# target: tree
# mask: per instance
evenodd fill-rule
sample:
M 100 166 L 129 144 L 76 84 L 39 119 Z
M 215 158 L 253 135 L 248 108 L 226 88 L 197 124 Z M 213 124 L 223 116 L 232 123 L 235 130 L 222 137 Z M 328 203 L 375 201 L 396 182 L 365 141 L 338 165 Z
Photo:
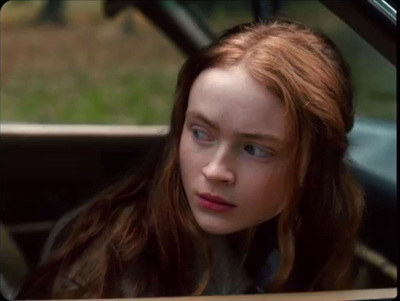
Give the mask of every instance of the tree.
M 65 17 L 65 4 L 64 0 L 47 0 L 38 16 L 37 15 L 36 22 L 34 23 L 38 24 L 51 23 L 57 25 L 65 25 L 66 22 Z

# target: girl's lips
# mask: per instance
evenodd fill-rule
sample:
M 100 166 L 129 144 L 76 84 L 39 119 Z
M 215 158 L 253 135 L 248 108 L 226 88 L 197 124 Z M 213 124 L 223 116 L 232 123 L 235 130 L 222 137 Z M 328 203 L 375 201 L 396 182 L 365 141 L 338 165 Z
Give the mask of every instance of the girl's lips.
M 216 196 L 215 196 L 208 194 L 200 194 L 198 195 L 199 199 L 199 203 L 201 206 L 214 211 L 221 212 L 226 212 L 234 209 L 237 206 L 226 202 L 223 198 Z

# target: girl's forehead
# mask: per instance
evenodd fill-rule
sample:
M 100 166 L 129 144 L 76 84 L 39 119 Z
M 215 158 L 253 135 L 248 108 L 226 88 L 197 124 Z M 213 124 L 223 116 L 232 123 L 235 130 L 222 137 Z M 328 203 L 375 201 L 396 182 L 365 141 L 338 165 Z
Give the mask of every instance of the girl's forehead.
M 243 66 L 240 65 L 232 67 L 207 69 L 200 74 L 193 85 L 189 97 L 188 112 L 196 112 L 201 114 L 219 124 L 235 131 L 239 131 L 269 133 L 284 139 L 288 123 L 285 107 L 282 101 L 270 91 L 252 78 Z

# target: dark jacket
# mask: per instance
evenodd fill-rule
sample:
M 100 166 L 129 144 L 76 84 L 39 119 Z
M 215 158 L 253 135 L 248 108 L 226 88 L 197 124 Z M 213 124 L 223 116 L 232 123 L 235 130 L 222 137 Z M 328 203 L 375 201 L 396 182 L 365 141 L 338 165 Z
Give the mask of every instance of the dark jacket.
M 214 263 L 212 268 L 210 281 L 202 295 L 215 295 L 248 294 L 266 293 L 266 286 L 270 281 L 279 264 L 279 252 L 275 249 L 271 249 L 270 245 L 266 246 L 254 245 L 270 254 L 260 259 L 255 263 L 257 266 L 253 275 L 249 275 L 241 268 L 240 259 L 230 248 L 224 236 L 214 236 L 210 240 L 210 245 L 212 249 L 213 261 Z M 57 222 L 50 233 L 48 238 L 44 246 L 41 258 L 41 263 L 45 262 L 52 250 L 63 242 L 69 233 L 72 226 L 81 212 L 86 207 L 81 207 L 68 213 Z M 121 283 L 121 287 L 124 297 L 129 297 L 129 286 L 135 278 L 135 274 L 138 270 L 131 266 L 122 277 Z M 84 284 L 69 279 L 68 275 L 63 275 L 57 282 L 63 290 L 73 290 Z M 201 266 L 198 266 L 197 271 L 194 271 L 194 278 L 201 277 Z M 148 292 L 145 297 L 156 297 L 152 292 Z M 270 231 L 271 226 L 266 230 L 264 226 L 264 231 Z

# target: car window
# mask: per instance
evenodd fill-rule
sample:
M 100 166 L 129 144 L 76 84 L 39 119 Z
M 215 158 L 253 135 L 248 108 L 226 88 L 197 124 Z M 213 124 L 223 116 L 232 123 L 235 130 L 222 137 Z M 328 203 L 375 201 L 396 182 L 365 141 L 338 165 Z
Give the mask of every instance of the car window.
M 225 30 L 236 25 L 253 21 L 254 17 L 253 14 L 251 1 L 245 0 L 226 0 L 222 1 L 206 0 L 183 0 L 182 2 L 184 3 L 196 13 L 217 37 Z
M 77 124 L 168 124 L 177 74 L 185 58 L 175 45 L 136 9 L 125 9 L 114 18 L 106 19 L 103 12 L 103 1 L 12 1 L 6 2 L 1 11 L 1 123 Z M 54 6 L 46 10 L 49 3 Z
M 337 44 L 351 67 L 354 86 L 354 99 L 357 117 L 392 121 L 396 121 L 396 70 L 394 66 L 351 28 L 328 9 L 318 1 L 286 0 L 278 2 L 279 15 L 299 21 L 325 33 Z M 197 12 L 216 35 L 220 34 L 225 30 L 236 24 L 253 21 L 252 1 L 198 1 L 186 0 L 185 2 Z M 271 8 L 269 0 L 265 0 L 265 9 Z
M 323 5 L 318 1 L 296 1 L 281 1 L 281 12 L 288 17 L 304 23 L 316 29 L 320 29 L 332 39 L 337 44 L 351 67 L 353 77 L 354 89 L 355 112 L 358 117 L 392 121 L 396 121 L 396 68 L 352 29 Z
M 1 14 L 1 122 L 79 124 L 167 124 L 173 97 L 177 74 L 185 56 L 136 9 L 125 10 L 113 19 L 106 19 L 103 14 L 101 1 L 62 1 L 63 24 L 56 26 L 51 23 L 36 24 L 48 1 L 17 1 L 13 0 L 2 6 Z M 322 30 L 336 42 L 351 65 L 354 81 L 356 116 L 392 121 L 396 119 L 395 67 L 347 25 L 317 1 L 288 1 L 280 1 L 280 10 L 284 15 Z M 184 2 L 197 13 L 217 36 L 233 25 L 253 20 L 251 1 L 242 0 L 220 1 L 199 1 L 185 0 Z

